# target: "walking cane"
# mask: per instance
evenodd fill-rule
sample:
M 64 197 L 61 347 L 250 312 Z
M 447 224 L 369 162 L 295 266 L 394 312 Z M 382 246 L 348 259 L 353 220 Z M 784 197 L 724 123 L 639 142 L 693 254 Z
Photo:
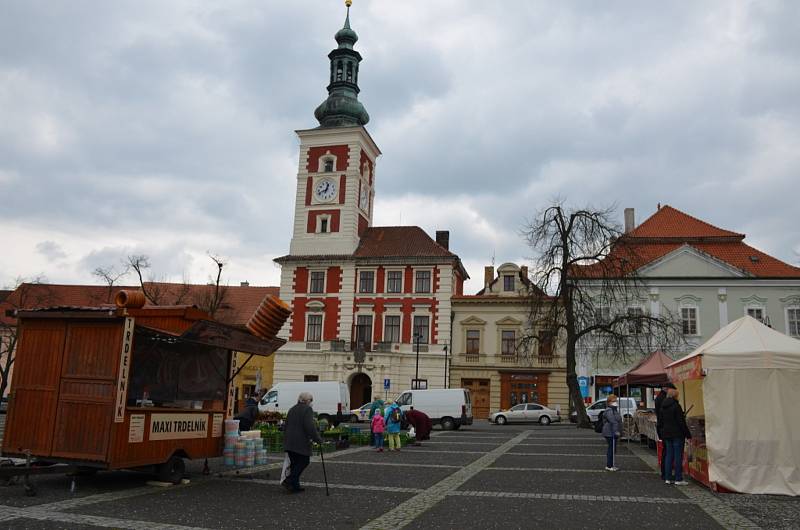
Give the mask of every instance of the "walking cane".
M 320 453 L 320 457 L 322 465 L 324 481 L 325 482 L 326 496 L 329 496 L 329 491 L 326 470 L 324 460 L 322 445 L 320 443 L 320 447 L 319 449 Z

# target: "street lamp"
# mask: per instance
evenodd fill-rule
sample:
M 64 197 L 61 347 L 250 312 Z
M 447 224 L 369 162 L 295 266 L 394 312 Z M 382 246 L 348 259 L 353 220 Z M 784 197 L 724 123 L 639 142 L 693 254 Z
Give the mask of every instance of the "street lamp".
M 443 388 L 448 388 L 448 353 L 448 346 L 449 345 L 445 344 L 443 349 L 444 349 L 445 358 L 444 363 L 444 379 Z
M 415 380 L 415 384 L 418 388 L 419 384 L 419 357 L 420 341 L 422 337 L 421 333 L 415 331 L 414 336 L 416 351 L 416 361 Z

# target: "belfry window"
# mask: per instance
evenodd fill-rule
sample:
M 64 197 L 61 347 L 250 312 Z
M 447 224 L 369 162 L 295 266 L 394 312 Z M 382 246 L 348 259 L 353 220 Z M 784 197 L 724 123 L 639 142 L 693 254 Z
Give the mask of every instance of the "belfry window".
M 353 67 L 352 63 L 348 61 L 347 64 L 347 74 L 346 79 L 349 83 L 353 81 Z
M 324 160 L 324 172 L 333 172 L 334 168 L 334 162 L 333 160 L 328 158 Z
M 341 81 L 343 77 L 343 66 L 342 61 L 338 61 L 337 63 L 336 78 L 337 81 Z

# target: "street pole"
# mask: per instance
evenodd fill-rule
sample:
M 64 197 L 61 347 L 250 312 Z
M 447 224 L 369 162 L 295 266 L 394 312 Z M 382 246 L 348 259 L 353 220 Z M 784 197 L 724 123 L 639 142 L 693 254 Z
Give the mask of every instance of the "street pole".
M 419 350 L 421 334 L 416 332 L 414 335 L 416 350 L 416 364 L 415 377 L 416 385 L 418 385 L 419 377 L 418 373 L 419 371 Z
M 444 371 L 443 388 L 448 388 L 447 383 L 447 372 L 448 374 L 447 365 L 448 346 L 446 343 L 444 346 L 445 359 L 444 362 Z

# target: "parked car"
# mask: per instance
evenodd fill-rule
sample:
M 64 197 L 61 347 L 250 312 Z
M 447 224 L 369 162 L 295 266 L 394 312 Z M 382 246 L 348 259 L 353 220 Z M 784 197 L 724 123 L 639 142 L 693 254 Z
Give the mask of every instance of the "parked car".
M 369 415 L 372 404 L 372 402 L 369 402 L 356 409 L 351 409 L 349 421 L 352 423 L 365 422 L 369 420 Z
M 262 398 L 258 406 L 259 412 L 275 411 L 283 413 L 287 413 L 289 409 L 297 403 L 297 398 L 301 392 L 309 392 L 314 396 L 313 407 L 319 418 L 335 423 L 349 420 L 349 393 L 346 383 L 332 382 L 283 382 L 275 384 Z
M 620 413 L 623 417 L 632 417 L 637 409 L 637 403 L 635 398 L 629 397 L 620 397 L 618 400 L 618 405 Z M 599 400 L 586 409 L 588 415 L 593 424 L 596 422 L 600 414 L 606 407 L 606 398 Z M 577 412 L 573 411 L 570 415 L 570 422 L 577 423 Z
M 547 425 L 553 422 L 561 422 L 560 412 L 558 411 L 537 403 L 516 404 L 507 410 L 495 412 L 490 415 L 490 421 L 496 424 L 501 425 L 513 422 L 538 422 L 543 425 Z
M 433 424 L 440 424 L 443 430 L 459 429 L 463 425 L 472 425 L 473 417 L 470 390 L 460 388 L 453 389 L 407 390 L 400 394 L 395 401 L 403 411 L 407 411 L 413 406 L 415 410 L 419 410 L 429 416 Z

